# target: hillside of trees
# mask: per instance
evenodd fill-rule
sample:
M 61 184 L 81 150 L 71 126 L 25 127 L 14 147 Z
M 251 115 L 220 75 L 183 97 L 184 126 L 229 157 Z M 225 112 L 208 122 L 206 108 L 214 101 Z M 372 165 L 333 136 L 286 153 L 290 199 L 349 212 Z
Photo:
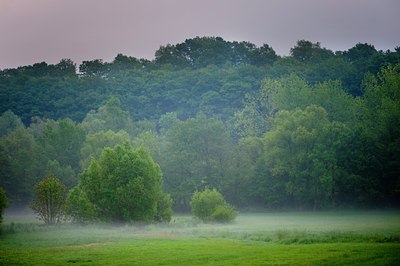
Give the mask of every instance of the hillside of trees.
M 67 58 L 54 65 L 43 63 L 0 71 L 0 186 L 6 190 L 11 206 L 26 207 L 32 198 L 34 184 L 46 175 L 57 175 L 70 189 L 78 184 L 78 176 L 90 163 L 93 158 L 98 159 L 104 148 L 126 143 L 147 149 L 162 171 L 164 191 L 172 195 L 175 211 L 188 211 L 190 198 L 194 192 L 207 188 L 217 188 L 231 204 L 239 208 L 254 206 L 277 210 L 283 209 L 378 208 L 399 208 L 400 196 L 400 51 L 398 47 L 391 51 L 377 51 L 373 45 L 359 43 L 346 51 L 332 51 L 312 42 L 301 40 L 291 49 L 289 56 L 281 57 L 267 43 L 259 47 L 251 43 L 226 41 L 218 37 L 196 37 L 175 45 L 161 46 L 155 53 L 155 59 L 151 61 L 118 54 L 111 63 L 97 59 L 83 62 L 78 66 Z

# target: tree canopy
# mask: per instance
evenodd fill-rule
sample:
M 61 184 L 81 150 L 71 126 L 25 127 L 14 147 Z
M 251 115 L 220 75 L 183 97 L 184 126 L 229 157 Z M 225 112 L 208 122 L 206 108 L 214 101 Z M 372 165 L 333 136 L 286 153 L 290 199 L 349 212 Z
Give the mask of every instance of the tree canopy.
M 56 64 L 39 63 L 0 71 L 0 184 L 7 193 L 11 207 L 25 206 L 34 198 L 33 188 L 42 176 L 55 175 L 70 189 L 68 210 L 80 221 L 95 219 L 103 215 L 110 221 L 168 220 L 171 203 L 177 211 L 189 211 L 191 195 L 208 187 L 215 187 L 230 202 L 239 207 L 247 207 L 254 204 L 273 209 L 323 209 L 339 207 L 396 207 L 400 201 L 399 160 L 400 113 L 399 88 L 400 49 L 379 51 L 371 44 L 359 43 L 346 51 L 332 51 L 317 43 L 299 39 L 288 56 L 278 56 L 268 44 L 258 46 L 248 42 L 227 41 L 219 37 L 196 37 L 180 43 L 161 46 L 152 61 L 119 54 L 110 63 L 97 59 L 85 61 L 78 66 L 67 58 Z M 138 194 L 138 198 L 131 198 L 129 190 Z M 140 200 L 145 201 L 145 210 L 141 210 Z M 127 199 L 129 210 L 121 205 Z
M 157 213 L 159 199 L 163 197 L 161 173 L 160 167 L 153 161 L 149 153 L 143 149 L 134 150 L 128 143 L 123 145 L 117 145 L 113 148 L 104 148 L 99 159 L 93 159 L 88 167 L 80 174 L 78 187 L 76 189 L 81 190 L 86 196 L 88 201 L 95 207 L 96 213 L 96 217 L 101 220 L 112 222 L 131 222 L 142 221 L 147 222 L 155 220 Z

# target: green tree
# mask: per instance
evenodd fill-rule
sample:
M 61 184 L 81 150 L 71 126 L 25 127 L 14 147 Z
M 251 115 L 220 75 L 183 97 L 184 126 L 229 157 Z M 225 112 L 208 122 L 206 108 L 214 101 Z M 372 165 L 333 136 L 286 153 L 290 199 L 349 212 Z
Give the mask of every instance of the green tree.
M 0 159 L 2 163 L 1 168 L 2 177 L 0 180 L 0 185 L 4 187 L 9 196 L 10 204 L 14 206 L 26 206 L 30 201 L 32 197 L 32 188 L 38 179 L 38 175 L 42 175 L 42 170 L 38 163 L 42 161 L 42 154 L 40 149 L 33 137 L 25 127 L 18 127 L 17 129 L 6 136 L 0 139 Z
M 35 195 L 32 201 L 31 206 L 34 212 L 38 215 L 39 219 L 43 220 L 47 225 L 51 225 L 56 224 L 61 222 L 64 217 L 65 213 L 65 205 L 67 188 L 57 177 L 50 175 L 44 178 L 36 184 L 35 189 Z
M 0 188 L 0 233 L 1 231 L 1 227 L 3 219 L 3 212 L 6 207 L 7 209 L 8 203 L 8 199 L 5 191 L 1 186 Z
M 334 188 L 334 184 L 338 170 L 335 142 L 342 141 L 341 135 L 335 135 L 331 132 L 341 132 L 344 130 L 335 130 L 337 126 L 343 127 L 345 125 L 330 122 L 327 113 L 323 108 L 312 105 L 303 110 L 297 109 L 294 111 L 280 111 L 274 121 L 274 125 L 271 131 L 267 132 L 264 139 L 265 147 L 265 162 L 271 174 L 271 178 L 275 178 L 279 182 L 283 182 L 286 194 L 297 209 L 308 208 L 316 209 L 332 204 L 332 200 Z
M 160 137 L 155 133 L 152 131 L 145 131 L 137 136 L 132 142 L 132 146 L 136 148 L 143 148 L 147 149 L 150 153 L 152 157 L 156 162 L 160 162 L 162 156 L 161 151 L 161 145 L 162 145 Z
M 358 144 L 358 151 L 353 158 L 353 163 L 352 167 L 355 173 L 363 177 L 364 182 L 359 198 L 364 204 L 383 205 L 393 204 L 396 205 L 400 196 L 399 192 L 400 182 L 399 176 L 400 174 L 400 129 L 400 65 L 384 67 L 377 76 L 370 75 L 365 78 L 364 82 L 365 93 L 361 100 L 360 106 L 360 111 L 357 116 L 359 122 L 357 124 L 357 137 L 353 141 Z
M 296 46 L 290 49 L 290 52 L 293 57 L 299 61 L 304 62 L 314 61 L 314 62 L 327 59 L 334 56 L 333 52 L 325 48 L 321 48 L 320 44 L 318 41 L 317 43 L 313 43 L 309 41 L 304 40 L 301 40 L 297 41 Z
M 106 147 L 112 148 L 118 144 L 123 144 L 127 142 L 131 142 L 130 136 L 126 131 L 122 130 L 116 132 L 109 130 L 107 131 L 101 131 L 87 135 L 85 140 L 80 151 L 81 153 L 81 161 L 80 161 L 82 168 L 87 168 L 90 164 L 92 158 L 98 159 L 100 157 L 102 150 Z
M 124 111 L 121 107 L 121 103 L 118 97 L 112 97 L 95 111 L 93 110 L 88 113 L 82 123 L 83 128 L 90 134 L 101 131 L 105 131 L 110 130 L 117 132 L 121 130 L 125 130 L 126 132 L 131 133 L 133 129 L 133 126 L 131 118 L 128 112 Z
M 82 188 L 78 185 L 70 190 L 68 193 L 66 203 L 66 214 L 71 217 L 73 222 L 78 223 L 87 223 L 95 221 L 98 219 L 97 210 L 96 206 L 90 202 Z
M 103 62 L 101 59 L 94 59 L 96 60 L 87 61 L 83 61 L 79 67 L 79 70 L 82 75 L 88 77 L 92 77 L 94 76 L 99 77 L 103 77 L 108 71 L 108 64 Z
M 193 215 L 198 218 L 204 222 L 230 222 L 236 217 L 236 213 L 231 205 L 226 202 L 222 194 L 215 189 L 206 188 L 202 191 L 196 191 L 193 195 L 191 199 L 190 203 L 192 210 Z
M 12 132 L 17 128 L 20 127 L 24 127 L 24 126 L 20 118 L 11 111 L 9 110 L 5 112 L 0 116 L 0 137 L 4 136 Z
M 175 124 L 167 133 L 165 139 L 166 143 L 162 152 L 164 159 L 160 162 L 165 174 L 165 186 L 167 191 L 171 193 L 175 203 L 175 207 L 181 210 L 188 210 L 190 198 L 192 194 L 195 190 L 202 189 L 207 186 L 222 188 L 229 178 L 230 162 L 233 147 L 229 135 L 222 122 L 218 119 L 208 118 L 203 114 L 199 114 L 195 117 Z
M 46 157 L 50 160 L 56 160 L 62 167 L 72 167 L 73 170 L 77 172 L 80 170 L 80 151 L 86 136 L 84 129 L 79 125 L 78 125 L 70 119 L 64 119 L 57 121 L 48 120 L 44 121 L 38 121 L 39 124 L 31 126 L 31 131 L 36 137 L 38 143 L 42 148 Z M 39 123 L 45 123 L 42 125 Z
M 79 182 L 78 186 L 87 198 L 90 203 L 95 206 L 97 218 L 104 221 L 115 222 L 137 222 L 135 221 L 149 222 L 154 221 L 157 213 L 159 199 L 163 197 L 161 173 L 160 167 L 153 160 L 148 151 L 141 149 L 133 149 L 127 142 L 124 146 L 118 145 L 113 148 L 105 148 L 98 160 L 93 159 L 89 167 L 84 170 L 79 176 Z

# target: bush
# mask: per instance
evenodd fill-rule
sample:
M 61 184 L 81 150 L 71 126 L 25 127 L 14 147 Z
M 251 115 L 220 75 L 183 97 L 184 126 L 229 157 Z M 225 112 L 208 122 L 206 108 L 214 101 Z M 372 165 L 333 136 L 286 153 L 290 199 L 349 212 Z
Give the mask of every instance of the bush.
M 8 201 L 5 190 L 1 187 L 0 188 L 0 228 L 1 230 L 1 226 L 3 219 L 3 213 L 4 209 L 8 206 Z
M 50 225 L 58 223 L 64 218 L 65 210 L 66 193 L 67 189 L 65 185 L 57 178 L 55 176 L 49 175 L 39 181 L 35 187 L 35 195 L 33 200 L 31 204 L 31 207 L 35 213 L 39 216 L 39 219 L 43 220 L 45 224 Z
M 227 223 L 235 219 L 236 217 L 236 213 L 234 209 L 231 205 L 225 204 L 226 205 L 221 205 L 217 206 L 211 216 L 211 219 L 216 222 L 223 223 Z
M 226 202 L 222 194 L 215 189 L 206 188 L 203 192 L 195 192 L 192 197 L 190 204 L 192 208 L 192 212 L 194 216 L 198 218 L 204 222 L 230 222 L 236 217 L 236 213 L 231 205 Z

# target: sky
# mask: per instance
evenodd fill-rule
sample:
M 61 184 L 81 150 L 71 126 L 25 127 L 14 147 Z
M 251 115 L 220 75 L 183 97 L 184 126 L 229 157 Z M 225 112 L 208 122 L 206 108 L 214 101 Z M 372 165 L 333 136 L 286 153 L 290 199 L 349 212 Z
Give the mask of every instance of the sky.
M 333 50 L 347 50 L 358 43 L 368 43 L 373 45 L 379 50 L 391 50 L 400 45 L 400 0 L 394 0 L 0 0 L 0 69 L 17 67 L 45 61 L 50 64 L 57 64 L 61 59 L 68 58 L 79 64 L 84 60 L 101 59 L 108 62 L 113 60 L 118 53 L 139 58 L 153 59 L 155 51 L 162 45 L 180 43 L 197 36 L 218 36 L 230 41 L 248 41 L 260 46 L 265 43 L 269 45 L 280 55 L 288 55 L 291 47 L 294 47 L 297 41 L 302 39 L 321 43 L 321 46 Z

